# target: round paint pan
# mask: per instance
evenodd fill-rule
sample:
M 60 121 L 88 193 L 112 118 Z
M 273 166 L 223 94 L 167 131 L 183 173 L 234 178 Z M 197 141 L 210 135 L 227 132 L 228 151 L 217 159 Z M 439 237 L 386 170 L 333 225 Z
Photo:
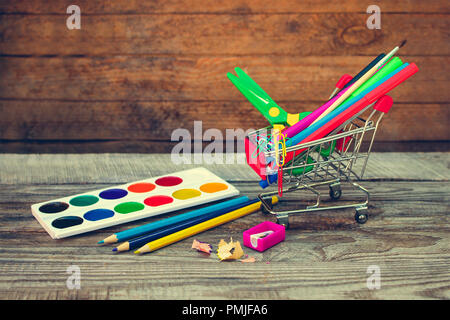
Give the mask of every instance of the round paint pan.
M 53 202 L 45 204 L 41 206 L 40 206 L 38 210 L 43 213 L 49 214 L 53 214 L 61 212 L 65 210 L 69 207 L 69 204 L 68 204 L 64 202 Z
M 83 219 L 79 217 L 75 216 L 64 216 L 66 217 L 61 217 L 56 219 L 52 222 L 52 226 L 55 228 L 59 229 L 63 229 L 71 227 L 82 224 L 83 223 Z
M 208 183 L 204 184 L 199 188 L 202 192 L 209 193 L 213 193 L 225 190 L 229 189 L 227 188 L 229 187 L 225 184 L 223 183 L 219 183 L 213 182 L 215 183 Z
M 137 202 L 125 202 L 115 206 L 114 210 L 119 213 L 122 214 L 126 214 L 134 212 L 139 211 L 145 208 L 144 204 Z
M 99 201 L 99 198 L 95 196 L 91 195 L 83 195 L 72 198 L 69 202 L 70 204 L 74 206 L 81 207 L 93 205 Z
M 89 221 L 96 221 L 106 219 L 114 216 L 114 211 L 107 209 L 95 209 L 87 212 L 83 215 L 84 219 L 88 220 Z
M 127 190 L 134 193 L 144 193 L 149 192 L 155 189 L 157 187 L 152 183 L 142 182 L 140 183 L 136 183 L 129 186 L 128 186 Z
M 157 179 L 155 182 L 158 186 L 169 187 L 175 186 L 180 184 L 184 181 L 180 178 L 175 176 L 167 176 Z
M 172 193 L 172 197 L 179 200 L 185 200 L 197 197 L 201 195 L 201 192 L 195 189 L 181 189 Z
M 114 189 L 110 189 L 102 191 L 99 195 L 99 197 L 106 200 L 110 200 L 119 199 L 125 197 L 128 193 L 127 191 L 123 189 L 113 188 Z
M 167 196 L 163 195 L 156 195 L 145 199 L 144 202 L 147 205 L 153 207 L 155 207 L 171 203 L 174 201 L 172 197 Z

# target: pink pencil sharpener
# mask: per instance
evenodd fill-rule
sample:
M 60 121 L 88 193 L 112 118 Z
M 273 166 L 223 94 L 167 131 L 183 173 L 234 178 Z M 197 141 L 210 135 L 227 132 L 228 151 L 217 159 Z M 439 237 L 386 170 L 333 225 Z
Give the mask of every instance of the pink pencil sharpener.
M 282 241 L 285 239 L 285 227 L 281 225 L 274 223 L 270 221 L 265 221 L 243 232 L 243 243 L 245 246 L 261 252 L 262 252 Z

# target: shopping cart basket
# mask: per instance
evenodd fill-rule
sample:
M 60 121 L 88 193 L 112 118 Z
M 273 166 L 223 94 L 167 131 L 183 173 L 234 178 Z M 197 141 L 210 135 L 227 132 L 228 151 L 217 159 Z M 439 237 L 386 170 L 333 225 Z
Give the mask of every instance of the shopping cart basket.
M 369 192 L 355 181 L 363 179 L 367 163 L 378 127 L 385 113 L 387 113 L 392 105 L 392 98 L 385 95 L 373 104 L 369 105 L 326 136 L 320 139 L 284 148 L 271 146 L 266 142 L 271 141 L 273 132 L 272 127 L 268 127 L 251 132 L 247 136 L 248 142 L 257 147 L 252 155 L 247 154 L 247 158 L 261 156 L 257 153 L 263 153 L 264 158 L 274 161 L 282 161 L 283 155 L 291 155 L 289 162 L 279 166 L 271 172 L 267 166 L 264 174 L 268 177 L 277 177 L 278 190 L 260 193 L 257 197 L 261 200 L 264 212 L 276 215 L 278 223 L 289 227 L 289 218 L 290 214 L 306 213 L 324 210 L 355 208 L 355 220 L 359 223 L 365 223 L 368 218 L 368 207 L 370 196 Z M 306 190 L 312 192 L 315 197 L 315 203 L 298 210 L 276 211 L 271 207 L 270 196 Z M 347 183 L 356 189 L 362 192 L 363 197 L 361 201 L 343 205 L 325 206 L 321 203 L 322 196 L 317 187 L 328 186 L 330 199 L 338 200 L 342 193 L 341 183 Z

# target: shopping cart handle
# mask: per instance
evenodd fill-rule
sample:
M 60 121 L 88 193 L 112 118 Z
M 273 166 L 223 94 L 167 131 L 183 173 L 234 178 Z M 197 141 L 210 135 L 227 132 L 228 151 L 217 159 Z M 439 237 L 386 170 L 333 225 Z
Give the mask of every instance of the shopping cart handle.
M 393 104 L 393 100 L 390 96 L 386 95 L 384 95 L 375 103 L 374 108 L 374 109 L 384 113 L 388 113 Z

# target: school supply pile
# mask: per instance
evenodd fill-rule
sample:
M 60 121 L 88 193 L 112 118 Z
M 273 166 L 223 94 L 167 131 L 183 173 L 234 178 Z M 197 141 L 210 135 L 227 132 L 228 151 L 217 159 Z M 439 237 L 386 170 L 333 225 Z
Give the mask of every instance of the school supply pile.
M 261 209 L 261 202 L 257 199 L 251 200 L 246 196 L 236 196 L 240 193 L 236 188 L 204 168 L 196 168 L 162 176 L 58 199 L 32 205 L 32 213 L 52 238 L 58 239 L 127 222 L 158 215 L 215 201 L 214 204 L 201 207 L 196 209 L 119 232 L 99 241 L 98 244 L 111 244 L 122 242 L 119 246 L 112 249 L 113 253 L 137 249 L 135 253 L 140 254 L 154 251 L 194 235 L 255 212 Z M 227 254 L 225 249 L 220 249 L 220 260 L 238 259 L 243 255 L 239 242 L 231 242 L 224 247 L 231 248 Z M 199 251 L 211 254 L 212 246 L 195 240 L 192 247 Z M 271 202 L 272 206 L 277 203 L 278 197 L 273 197 Z M 230 197 L 234 198 L 223 201 L 219 201 Z M 224 244 L 220 242 L 219 249 Z
M 228 77 L 237 88 L 269 122 L 270 126 L 247 134 L 245 141 L 245 148 L 247 163 L 261 178 L 260 185 L 263 189 L 277 182 L 277 191 L 261 193 L 258 197 L 262 202 L 265 211 L 275 215 L 280 223 L 289 226 L 289 214 L 331 209 L 356 208 L 355 220 L 360 223 L 366 223 L 368 216 L 369 193 L 352 179 L 360 180 L 364 172 L 378 126 L 384 114 L 388 112 L 394 102 L 386 94 L 419 70 L 414 63 L 403 63 L 395 54 L 406 41 L 387 54 L 381 54 L 353 78 L 345 74 L 338 82 L 335 90 L 327 102 L 312 112 L 301 113 L 297 116 L 288 113 L 275 103 L 262 88 L 241 69 L 235 68 L 236 76 L 228 72 Z M 316 203 L 299 210 L 283 211 L 275 212 L 265 199 L 276 194 L 282 198 L 284 192 L 293 192 L 298 190 L 308 190 L 316 195 Z M 322 207 L 319 187 L 328 186 L 330 197 L 335 201 L 342 195 L 341 182 L 348 182 L 354 187 L 362 191 L 365 195 L 364 201 L 346 205 Z M 354 171 L 357 160 L 363 161 L 361 169 L 358 173 Z

